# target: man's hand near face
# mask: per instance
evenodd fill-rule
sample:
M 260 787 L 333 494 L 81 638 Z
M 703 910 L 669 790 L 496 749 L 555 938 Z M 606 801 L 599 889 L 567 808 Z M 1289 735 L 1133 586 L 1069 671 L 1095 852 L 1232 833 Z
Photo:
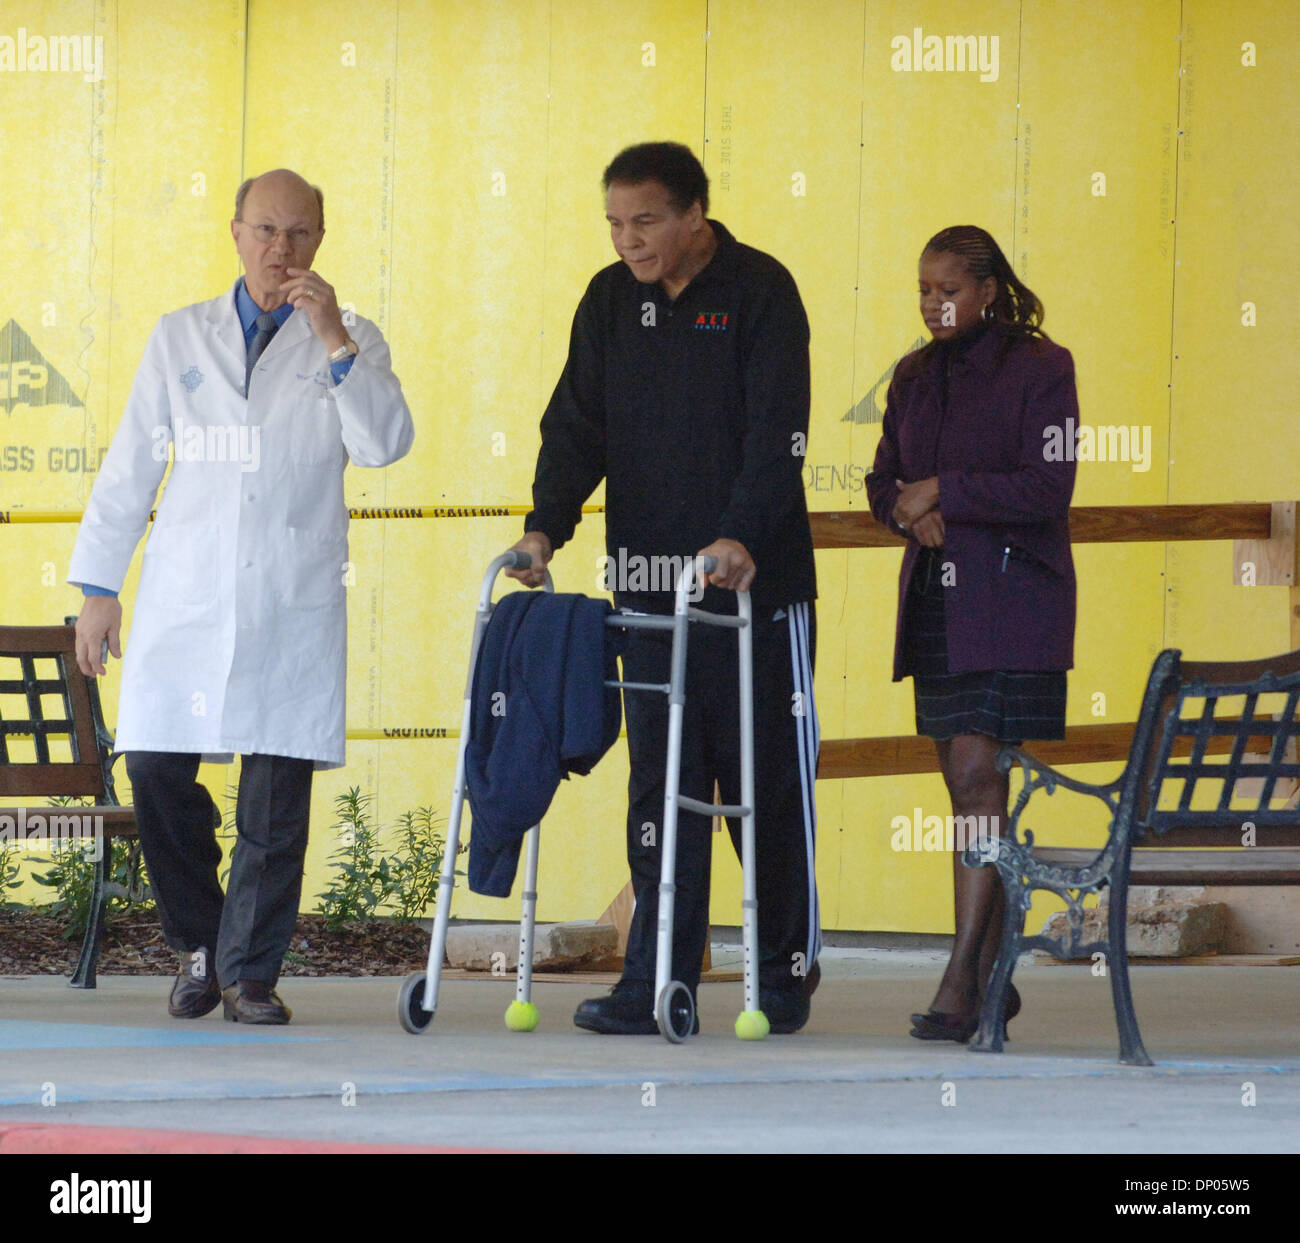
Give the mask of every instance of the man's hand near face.
M 343 323 L 334 288 L 315 272 L 310 270 L 289 267 L 285 270 L 290 279 L 280 285 L 280 291 L 295 310 L 302 309 L 306 311 L 313 331 L 331 353 L 345 345 L 349 338 Z
M 103 643 L 107 640 L 109 652 L 117 659 L 121 659 L 120 631 L 122 616 L 121 602 L 114 596 L 86 596 L 75 627 L 77 664 L 82 673 L 91 676 L 105 675 L 106 671 L 102 658 Z

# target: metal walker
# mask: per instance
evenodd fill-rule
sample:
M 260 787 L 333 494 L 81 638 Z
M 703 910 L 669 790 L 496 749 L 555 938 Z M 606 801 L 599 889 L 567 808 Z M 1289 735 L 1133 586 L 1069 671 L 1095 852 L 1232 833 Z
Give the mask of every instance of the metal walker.
M 672 1043 L 683 1043 L 694 1030 L 695 1008 L 690 989 L 671 977 L 678 810 L 742 818 L 744 1008 L 734 1027 L 740 1039 L 763 1039 L 770 1027 L 759 1006 L 754 807 L 752 651 L 752 613 L 749 592 L 737 592 L 738 615 L 716 614 L 688 605 L 697 582 L 717 567 L 711 556 L 689 560 L 678 582 L 674 612 L 670 615 L 614 614 L 606 620 L 607 627 L 672 631 L 670 680 L 667 684 L 606 681 L 607 687 L 669 695 L 669 721 L 657 933 L 654 1017 L 662 1035 Z M 716 805 L 680 794 L 680 766 L 688 635 L 691 622 L 735 629 L 738 637 L 741 773 L 741 805 Z M 532 564 L 528 554 L 510 550 L 493 560 L 482 581 L 475 621 L 463 710 L 452 803 L 427 970 L 409 975 L 402 984 L 397 1003 L 398 1020 L 408 1033 L 427 1032 L 435 1016 L 453 891 L 465 792 L 465 757 L 470 733 L 473 682 L 483 636 L 493 609 L 492 592 L 501 569 L 526 569 Z M 532 1031 L 540 1019 L 531 997 L 533 936 L 535 923 L 539 824 L 526 833 L 526 857 L 515 999 L 505 1012 L 506 1027 L 516 1031 Z M 555 590 L 548 570 L 544 590 Z

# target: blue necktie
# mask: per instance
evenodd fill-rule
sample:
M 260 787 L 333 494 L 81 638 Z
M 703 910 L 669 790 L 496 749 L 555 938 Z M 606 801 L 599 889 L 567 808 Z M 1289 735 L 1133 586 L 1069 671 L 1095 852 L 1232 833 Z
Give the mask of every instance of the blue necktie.
M 248 347 L 246 366 L 246 394 L 254 367 L 277 330 L 278 326 L 272 312 L 264 312 L 259 314 L 256 321 L 257 331 Z

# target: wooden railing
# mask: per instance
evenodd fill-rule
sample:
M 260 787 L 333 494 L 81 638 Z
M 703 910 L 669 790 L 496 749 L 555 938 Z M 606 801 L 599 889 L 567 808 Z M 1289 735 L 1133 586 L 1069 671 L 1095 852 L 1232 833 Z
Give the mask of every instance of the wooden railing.
M 1153 542 L 1270 539 L 1272 506 L 1268 503 L 1241 503 L 1233 504 L 1096 507 L 1075 507 L 1070 510 L 1071 543 L 1122 542 Z M 819 549 L 902 546 L 906 541 L 876 521 L 868 510 L 819 512 L 810 515 L 814 546 Z
M 1300 649 L 1300 566 L 1296 561 L 1295 502 L 1079 507 L 1069 511 L 1072 543 L 1161 542 L 1234 540 L 1234 581 L 1245 581 L 1239 571 L 1245 562 L 1259 570 L 1249 579 L 1259 585 L 1290 585 L 1291 649 Z M 822 740 L 818 778 L 829 779 L 939 772 L 931 739 L 906 736 Z M 1052 765 L 1126 760 L 1134 724 L 1130 722 L 1068 726 L 1064 741 L 1033 743 L 1033 752 Z M 812 513 L 811 520 L 814 548 L 823 549 L 902 547 L 906 540 L 877 523 L 867 509 Z M 421 506 L 351 510 L 356 519 L 439 519 L 500 517 L 527 513 L 529 505 L 469 506 Z M 459 729 L 445 726 L 404 729 L 349 729 L 348 738 L 458 737 Z M 0 523 L 76 522 L 80 511 L 0 511 Z M 586 505 L 583 513 L 603 513 L 603 505 Z
M 1297 587 L 1294 502 L 1072 508 L 1070 512 L 1071 543 L 1154 542 L 1235 540 L 1242 545 L 1234 554 L 1235 567 L 1246 558 L 1271 566 L 1271 577 L 1256 578 L 1258 585 L 1288 583 L 1291 587 L 1291 648 L 1300 650 L 1300 591 Z M 902 736 L 822 740 L 818 779 L 837 779 L 939 772 L 934 742 L 927 737 Z M 1063 741 L 1034 741 L 1031 750 L 1049 765 L 1126 761 L 1135 722 L 1067 726 Z M 907 541 L 877 522 L 867 510 L 814 513 L 810 516 L 815 549 L 877 548 L 902 545 Z M 1230 737 L 1208 748 L 1214 754 L 1230 750 Z

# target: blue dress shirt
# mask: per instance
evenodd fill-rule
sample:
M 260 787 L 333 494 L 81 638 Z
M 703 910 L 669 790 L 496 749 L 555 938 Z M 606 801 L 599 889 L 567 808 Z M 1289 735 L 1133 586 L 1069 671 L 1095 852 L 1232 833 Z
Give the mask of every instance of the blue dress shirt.
M 248 292 L 243 278 L 241 278 L 235 290 L 236 305 L 244 335 L 246 347 L 250 346 L 256 332 L 256 319 L 262 313 Z M 348 373 L 353 361 L 352 356 L 330 364 L 331 375 L 336 386 L 341 383 Z M 293 312 L 293 307 L 287 302 L 272 313 L 278 330 Z

